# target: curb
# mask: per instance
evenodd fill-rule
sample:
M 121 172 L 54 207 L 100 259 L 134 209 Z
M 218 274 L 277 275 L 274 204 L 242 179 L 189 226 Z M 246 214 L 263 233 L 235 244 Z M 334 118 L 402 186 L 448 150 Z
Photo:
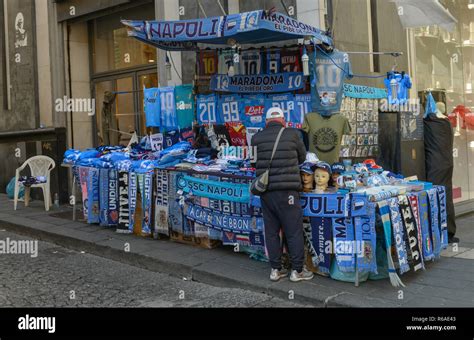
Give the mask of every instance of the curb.
M 155 272 L 165 273 L 171 276 L 182 279 L 187 278 L 197 282 L 219 287 L 244 289 L 277 297 L 285 300 L 288 299 L 288 292 L 272 287 L 270 283 L 266 286 L 240 281 L 239 280 L 203 270 L 184 264 L 167 261 L 131 252 L 126 252 L 106 246 L 68 236 L 42 230 L 1 220 L 1 224 L 4 229 L 10 232 L 52 243 L 77 251 L 85 251 L 88 253 L 122 263 Z M 305 305 L 311 304 L 316 307 L 354 307 L 341 301 L 338 302 L 329 300 L 326 296 L 320 295 L 315 296 L 301 295 L 297 294 L 294 298 L 293 302 Z

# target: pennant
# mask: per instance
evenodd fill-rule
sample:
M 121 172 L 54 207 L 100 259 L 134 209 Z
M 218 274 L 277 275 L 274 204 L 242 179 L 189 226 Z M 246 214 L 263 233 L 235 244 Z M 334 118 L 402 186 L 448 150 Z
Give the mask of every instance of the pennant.
M 156 185 L 155 208 L 155 231 L 160 234 L 169 235 L 169 209 L 168 182 L 168 172 L 164 170 L 156 170 Z M 176 213 L 181 215 L 181 209 L 180 207 Z
M 448 231 L 447 220 L 446 197 L 446 188 L 443 186 L 437 186 L 435 187 L 436 189 L 438 194 L 439 210 L 439 217 L 441 233 L 441 247 L 443 250 L 448 248 Z
M 412 207 L 411 207 L 407 196 L 403 195 L 398 196 L 399 205 L 402 216 L 404 226 L 407 236 L 409 246 L 411 253 L 411 258 L 413 262 L 413 267 L 415 272 L 420 269 L 424 269 L 424 265 L 423 260 L 421 242 L 418 233 L 416 219 L 412 212 Z
M 398 259 L 399 265 L 399 269 L 400 275 L 410 270 L 408 262 L 408 258 L 405 240 L 405 234 L 400 213 L 400 209 L 397 197 L 389 200 L 390 208 L 390 214 L 392 225 L 393 236 L 395 243 Z
M 338 267 L 341 272 L 355 272 L 355 256 L 356 252 L 355 249 L 356 241 L 355 243 L 354 227 L 351 218 L 333 218 L 332 222 L 333 228 L 333 241 L 335 257 L 337 262 Z
M 318 269 L 320 272 L 329 274 L 330 267 L 331 261 L 331 252 L 327 246 L 331 244 L 332 219 L 323 217 L 311 217 L 312 242 L 318 258 L 319 258 Z

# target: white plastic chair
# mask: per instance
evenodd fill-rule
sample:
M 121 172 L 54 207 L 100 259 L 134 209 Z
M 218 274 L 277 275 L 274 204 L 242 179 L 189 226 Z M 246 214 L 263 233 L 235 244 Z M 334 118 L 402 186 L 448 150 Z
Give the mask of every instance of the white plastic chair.
M 45 208 L 48 212 L 51 204 L 50 181 L 50 175 L 51 171 L 55 168 L 55 161 L 51 158 L 47 156 L 34 156 L 24 162 L 22 166 L 16 170 L 15 186 L 14 197 L 14 210 L 17 210 L 17 205 L 20 186 L 20 173 L 27 165 L 30 168 L 31 176 L 35 177 L 42 176 L 46 177 L 46 181 L 45 183 L 30 185 L 32 186 L 25 186 L 25 194 L 24 199 L 26 208 L 29 204 L 30 194 L 30 188 L 41 188 L 43 192 Z

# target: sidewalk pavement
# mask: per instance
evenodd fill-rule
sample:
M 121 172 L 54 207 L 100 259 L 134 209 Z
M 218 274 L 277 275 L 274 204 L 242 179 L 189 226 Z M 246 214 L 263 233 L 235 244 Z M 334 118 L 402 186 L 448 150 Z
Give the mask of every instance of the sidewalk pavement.
M 461 241 L 457 250 L 451 246 L 438 261 L 428 263 L 426 271 L 414 273 L 409 272 L 400 277 L 407 287 L 394 289 L 388 280 L 362 282 L 358 288 L 351 283 L 341 282 L 319 276 L 308 282 L 292 283 L 287 279 L 274 283 L 269 280 L 269 264 L 249 259 L 247 255 L 233 252 L 233 247 L 223 247 L 215 249 L 205 249 L 164 240 L 154 240 L 132 235 L 117 234 L 114 230 L 67 219 L 49 216 L 56 213 L 71 211 L 69 207 L 54 208 L 49 212 L 44 211 L 43 201 L 33 201 L 27 209 L 21 202 L 17 211 L 13 211 L 13 202 L 0 193 L 0 228 L 19 234 L 54 243 L 76 250 L 83 251 L 124 263 L 163 273 L 216 286 L 247 289 L 287 299 L 294 297 L 294 302 L 321 307 L 347 306 L 352 307 L 474 307 L 474 214 L 468 215 L 457 219 L 459 236 Z M 125 252 L 125 243 L 129 244 L 129 252 Z

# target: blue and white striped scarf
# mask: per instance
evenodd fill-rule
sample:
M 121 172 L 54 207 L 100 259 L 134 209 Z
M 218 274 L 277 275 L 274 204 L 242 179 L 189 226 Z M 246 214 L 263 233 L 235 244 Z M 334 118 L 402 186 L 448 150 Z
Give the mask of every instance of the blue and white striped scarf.
M 405 240 L 405 234 L 401 217 L 399 204 L 397 198 L 389 198 L 390 214 L 391 218 L 393 235 L 395 242 L 398 259 L 400 269 L 400 275 L 410 270 L 408 262 L 408 258 Z
M 441 248 L 443 249 L 447 249 L 448 245 L 448 235 L 447 220 L 446 197 L 446 188 L 443 186 L 436 186 L 437 194 L 438 192 L 439 208 L 439 214 L 441 234 Z
M 430 217 L 431 223 L 430 223 L 433 248 L 435 258 L 439 258 L 441 251 L 441 236 L 439 224 L 439 211 L 437 195 L 437 190 L 434 188 L 427 190 L 429 203 L 430 207 Z

